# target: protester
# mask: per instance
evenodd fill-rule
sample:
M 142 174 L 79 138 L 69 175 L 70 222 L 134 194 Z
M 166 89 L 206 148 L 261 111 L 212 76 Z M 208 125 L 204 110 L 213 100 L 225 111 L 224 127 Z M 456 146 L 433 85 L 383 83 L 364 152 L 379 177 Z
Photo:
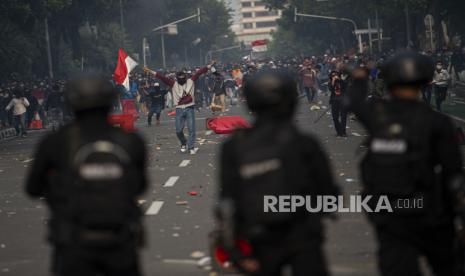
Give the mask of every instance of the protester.
M 147 120 L 148 126 L 151 126 L 152 122 L 152 118 L 155 113 L 156 115 L 156 124 L 158 125 L 160 124 L 160 120 L 161 112 L 164 108 L 165 106 L 165 95 L 169 92 L 165 90 L 161 90 L 160 84 L 157 82 L 153 82 L 152 86 L 148 89 L 148 93 L 146 96 L 147 99 L 150 104 L 150 107 L 149 112 L 147 116 Z
M 436 105 L 437 110 L 440 112 L 442 111 L 442 104 L 445 100 L 447 96 L 447 91 L 448 89 L 450 76 L 448 72 L 444 67 L 442 61 L 438 61 L 436 64 L 436 69 L 434 72 L 433 82 L 435 95 Z
M 184 153 L 188 151 L 191 155 L 195 155 L 199 149 L 195 145 L 196 130 L 195 125 L 195 114 L 194 109 L 195 103 L 194 99 L 195 81 L 203 74 L 207 72 L 211 65 L 209 65 L 197 71 L 191 78 L 187 78 L 187 73 L 184 71 L 177 72 L 175 80 L 144 67 L 145 71 L 150 73 L 161 80 L 172 89 L 172 96 L 176 111 L 176 133 L 181 145 L 180 151 Z M 186 139 L 183 131 L 187 123 L 188 131 L 188 139 Z
M 27 137 L 26 114 L 27 108 L 30 104 L 24 96 L 23 91 L 17 89 L 13 95 L 13 98 L 6 107 L 5 110 L 8 111 L 13 107 L 13 112 L 14 128 L 15 126 L 17 136 Z
M 337 135 L 337 137 L 347 137 L 346 131 L 347 117 L 347 111 L 344 106 L 343 99 L 347 96 L 346 89 L 346 82 L 341 79 L 338 72 L 334 71 L 330 73 L 329 89 L 331 93 L 330 98 L 331 112 L 333 120 Z

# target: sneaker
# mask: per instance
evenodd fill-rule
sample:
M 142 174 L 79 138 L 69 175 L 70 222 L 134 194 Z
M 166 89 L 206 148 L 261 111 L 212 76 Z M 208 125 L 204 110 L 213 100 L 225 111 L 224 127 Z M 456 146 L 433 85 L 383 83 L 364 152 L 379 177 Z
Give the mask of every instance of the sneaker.
M 183 153 L 187 152 L 187 148 L 186 145 L 182 145 L 180 151 Z
M 192 155 L 194 155 L 198 152 L 198 148 L 193 148 L 195 149 L 192 149 L 188 152 Z

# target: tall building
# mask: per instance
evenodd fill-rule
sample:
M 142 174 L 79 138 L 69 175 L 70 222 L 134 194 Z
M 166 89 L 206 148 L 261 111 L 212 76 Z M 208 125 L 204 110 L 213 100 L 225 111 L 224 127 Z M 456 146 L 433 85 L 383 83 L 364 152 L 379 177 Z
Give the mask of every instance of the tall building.
M 265 39 L 271 39 L 271 32 L 277 30 L 277 24 L 276 20 L 281 17 L 281 11 L 275 10 L 268 10 L 265 3 L 259 0 L 240 0 L 240 13 L 241 15 L 239 28 L 235 32 L 238 38 L 238 40 L 247 44 L 254 40 Z

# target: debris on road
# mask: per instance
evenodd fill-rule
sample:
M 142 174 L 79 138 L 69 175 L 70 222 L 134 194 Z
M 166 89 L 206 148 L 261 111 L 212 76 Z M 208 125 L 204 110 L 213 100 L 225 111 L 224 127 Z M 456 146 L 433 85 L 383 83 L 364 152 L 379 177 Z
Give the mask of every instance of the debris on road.
M 194 191 L 190 191 L 188 194 L 192 196 L 197 196 L 198 194 L 198 192 Z
M 188 201 L 178 201 L 177 200 L 176 205 L 188 205 Z
M 201 251 L 195 251 L 193 252 L 192 252 L 190 256 L 192 257 L 190 258 L 199 259 L 205 257 L 205 253 Z

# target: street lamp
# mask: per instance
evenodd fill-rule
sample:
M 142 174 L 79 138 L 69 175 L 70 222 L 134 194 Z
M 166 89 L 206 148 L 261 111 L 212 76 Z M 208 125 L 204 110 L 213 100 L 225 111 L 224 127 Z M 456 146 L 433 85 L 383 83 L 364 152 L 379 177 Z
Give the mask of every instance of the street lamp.
M 199 24 L 201 21 L 200 12 L 200 8 L 197 8 L 197 13 L 193 15 L 189 16 L 185 18 L 180 19 L 164 25 L 157 27 L 152 30 L 154 32 L 161 31 L 161 39 L 163 68 L 166 68 L 165 46 L 164 43 L 164 29 L 169 27 L 176 26 L 176 24 L 195 18 L 197 18 Z
M 212 60 L 212 55 L 213 53 L 222 52 L 235 49 L 239 49 L 242 48 L 242 45 L 234 45 L 236 46 L 232 46 L 215 50 L 212 50 L 208 51 L 205 57 L 205 59 L 206 63 L 207 63 Z
M 361 35 L 357 35 L 356 33 L 358 29 L 356 22 L 354 20 L 346 18 L 338 17 L 325 16 L 308 14 L 298 13 L 297 8 L 296 6 L 294 9 L 294 22 L 297 22 L 297 16 L 306 17 L 321 19 L 350 22 L 352 24 L 354 29 L 354 33 L 358 39 L 359 49 L 360 52 L 363 52 L 363 47 Z

